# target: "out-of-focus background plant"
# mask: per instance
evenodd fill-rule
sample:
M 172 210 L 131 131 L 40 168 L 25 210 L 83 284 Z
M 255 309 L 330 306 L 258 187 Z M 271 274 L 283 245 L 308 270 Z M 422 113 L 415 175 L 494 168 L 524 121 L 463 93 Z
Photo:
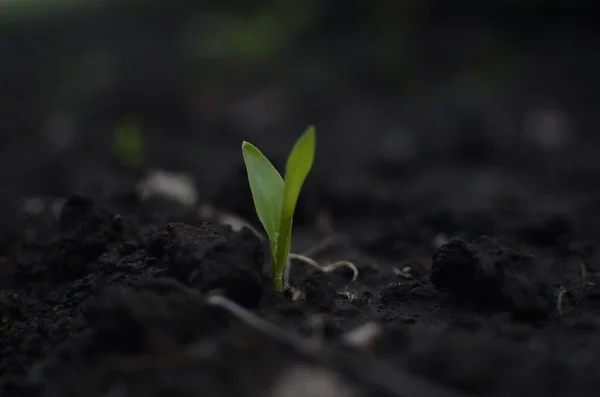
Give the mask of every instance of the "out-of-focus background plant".
M 208 162 L 230 163 L 242 139 L 249 139 L 268 151 L 287 141 L 310 123 L 316 123 L 323 136 L 322 156 L 337 155 L 337 163 L 359 168 L 368 167 L 373 158 L 381 159 L 393 170 L 401 170 L 406 164 L 460 162 L 483 167 L 503 155 L 513 156 L 515 168 L 540 161 L 539 153 L 553 165 L 564 150 L 578 148 L 585 154 L 596 150 L 598 120 L 597 111 L 598 31 L 592 11 L 581 2 L 503 1 L 474 2 L 420 1 L 265 0 L 223 1 L 197 0 L 55 0 L 1 0 L 0 9 L 0 154 L 14 165 L 14 172 L 4 174 L 0 182 L 12 185 L 26 183 L 24 176 L 42 169 L 56 172 L 46 188 L 61 193 L 72 188 L 72 167 L 101 167 L 115 150 L 115 131 L 130 131 L 121 141 L 136 165 L 188 170 L 216 182 L 223 175 L 206 173 Z M 23 159 L 23 149 L 31 155 Z

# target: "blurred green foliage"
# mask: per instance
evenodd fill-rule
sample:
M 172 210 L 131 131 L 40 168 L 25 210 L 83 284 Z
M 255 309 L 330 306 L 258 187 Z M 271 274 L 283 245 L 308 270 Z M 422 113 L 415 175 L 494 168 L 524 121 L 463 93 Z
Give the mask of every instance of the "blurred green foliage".
M 136 167 L 141 165 L 143 161 L 143 139 L 141 130 L 137 124 L 132 120 L 126 120 L 117 126 L 114 135 L 114 148 L 117 159 L 122 164 L 127 166 Z
M 252 67 L 268 61 L 277 53 L 289 46 L 297 35 L 306 30 L 318 15 L 320 10 L 319 2 L 315 0 L 306 0 L 301 4 L 295 1 L 283 0 L 268 0 L 250 12 L 202 14 L 188 25 L 184 37 L 184 47 L 186 52 L 200 59 L 213 59 L 243 67 Z
M 58 15 L 62 15 L 76 11 L 85 7 L 105 6 L 116 2 L 116 0 L 22 0 L 0 0 L 0 17 L 3 22 L 10 22 L 16 20 L 27 20 L 39 18 L 46 18 Z

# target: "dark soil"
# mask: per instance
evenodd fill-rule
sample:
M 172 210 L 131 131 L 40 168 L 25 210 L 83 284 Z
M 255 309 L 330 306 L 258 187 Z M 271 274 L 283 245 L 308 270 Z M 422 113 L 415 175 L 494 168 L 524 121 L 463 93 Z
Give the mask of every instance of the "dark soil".
M 320 190 L 310 186 L 301 200 L 314 203 L 300 211 L 295 236 L 295 253 L 322 246 L 310 255 L 324 264 L 339 259 L 351 259 L 361 272 L 357 282 L 351 282 L 351 272 L 341 269 L 327 275 L 295 262 L 291 275 L 293 286 L 303 294 L 298 301 L 271 291 L 263 244 L 249 228 L 238 231 L 199 216 L 196 208 L 158 197 L 142 201 L 133 186 L 91 198 L 83 194 L 69 197 L 56 217 L 47 198 L 39 212 L 11 211 L 14 228 L 5 227 L 2 250 L 0 365 L 3 396 L 301 395 L 305 396 L 356 395 L 466 395 L 539 396 L 596 395 L 600 379 L 597 372 L 600 349 L 597 334 L 600 323 L 600 287 L 595 282 L 594 218 L 587 215 L 596 207 L 591 200 L 563 200 L 565 208 L 538 209 L 543 196 L 533 190 L 527 199 L 493 197 L 484 204 L 454 205 L 445 185 L 467 186 L 469 171 L 464 169 L 453 179 L 438 187 L 438 203 L 430 206 L 428 182 L 444 180 L 434 171 L 415 182 L 389 183 L 401 190 L 350 192 L 330 190 L 324 180 Z M 322 343 L 324 351 L 308 354 L 247 325 L 224 310 L 206 304 L 207 294 L 222 294 L 289 332 Z M 381 325 L 381 332 L 362 347 L 344 345 L 347 333 L 371 321 Z M 248 206 L 247 186 L 241 180 L 229 197 L 227 210 L 244 213 Z M 314 221 L 327 209 L 335 232 Z M 116 169 L 113 178 L 127 177 L 127 169 Z M 319 174 L 313 174 L 312 182 L 319 182 Z M 581 263 L 589 266 L 583 275 Z
M 64 109 L 35 102 L 36 89 L 21 67 L 44 64 L 26 59 L 42 51 L 34 45 L 43 33 L 34 30 L 23 59 L 11 57 L 10 72 L 2 76 L 23 98 L 4 98 L 15 119 L 0 120 L 3 131 L 30 127 L 29 134 L 3 134 L 0 183 L 0 397 L 117 397 L 280 396 L 325 397 L 400 396 L 404 397 L 467 396 L 597 396 L 600 389 L 600 203 L 596 91 L 590 86 L 597 73 L 585 43 L 598 43 L 592 29 L 564 41 L 542 40 L 523 44 L 524 69 L 499 55 L 511 78 L 495 80 L 491 87 L 503 93 L 488 104 L 474 94 L 459 104 L 452 85 L 436 80 L 405 85 L 402 100 L 390 99 L 386 93 L 351 85 L 362 73 L 374 76 L 380 72 L 364 71 L 334 80 L 346 70 L 347 58 L 340 58 L 333 74 L 315 77 L 313 83 L 327 80 L 329 85 L 303 90 L 306 63 L 266 79 L 282 90 L 256 112 L 287 121 L 267 127 L 233 119 L 218 107 L 245 90 L 214 72 L 215 84 L 191 88 L 167 61 L 157 65 L 140 53 L 160 51 L 146 42 L 138 54 L 125 47 L 127 69 L 115 89 L 79 106 L 78 90 L 64 106 L 76 114 L 73 141 L 60 147 L 38 132 L 48 117 Z M 311 122 L 318 126 L 317 160 L 299 202 L 294 231 L 293 253 L 304 253 L 324 265 L 341 260 L 353 261 L 360 273 L 356 282 L 347 268 L 325 273 L 293 261 L 290 292 L 272 292 L 267 247 L 252 230 L 222 215 L 234 215 L 259 231 L 239 150 L 242 139 L 254 142 L 281 166 L 294 138 Z M 545 146 L 513 131 L 512 116 L 519 120 L 538 104 L 535 95 L 561 97 L 572 122 L 565 144 Z M 195 179 L 196 202 L 187 203 L 159 195 L 143 196 L 137 186 L 150 168 L 189 172 Z M 145 161 L 138 168 L 121 165 L 113 156 L 111 129 L 123 116 L 132 114 L 142 121 Z M 468 28 L 447 41 L 443 25 L 438 33 L 422 39 L 430 50 L 419 52 L 425 65 L 445 65 L 457 47 L 467 48 Z M 223 118 L 192 120 L 180 85 L 210 97 L 205 105 Z M 211 301 L 216 296 L 226 297 L 268 323 L 257 328 Z M 375 330 L 371 337 L 352 344 L 358 330 Z M 136 48 L 142 34 L 129 36 L 128 46 Z M 414 135 L 387 133 L 408 126 Z

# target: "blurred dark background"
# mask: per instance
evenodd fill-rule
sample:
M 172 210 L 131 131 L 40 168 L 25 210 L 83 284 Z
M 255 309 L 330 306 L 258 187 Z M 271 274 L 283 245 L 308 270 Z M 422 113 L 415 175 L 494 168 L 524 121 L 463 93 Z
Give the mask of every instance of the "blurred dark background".
M 599 36 L 595 6 L 582 1 L 478 1 L 409 0 L 405 1 L 281 0 L 204 1 L 200 0 L 54 0 L 1 0 L 0 5 L 0 145 L 2 190 L 27 194 L 65 195 L 92 183 L 104 183 L 120 173 L 115 156 L 115 132 L 128 122 L 140 131 L 143 150 L 142 169 L 159 168 L 188 171 L 210 190 L 240 165 L 240 140 L 250 140 L 269 154 L 282 156 L 308 124 L 316 124 L 319 135 L 319 168 L 336 181 L 362 174 L 401 177 L 437 169 L 498 169 L 516 174 L 541 173 L 534 179 L 554 182 L 557 174 L 587 184 L 595 184 L 600 120 L 598 105 Z

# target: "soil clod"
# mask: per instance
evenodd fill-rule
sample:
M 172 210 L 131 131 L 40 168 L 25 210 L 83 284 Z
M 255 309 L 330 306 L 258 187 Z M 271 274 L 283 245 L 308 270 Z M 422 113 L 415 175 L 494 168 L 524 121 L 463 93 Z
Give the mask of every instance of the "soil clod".
M 536 272 L 537 263 L 531 256 L 505 248 L 488 237 L 482 237 L 470 243 L 458 238 L 453 238 L 437 250 L 433 257 L 431 276 L 431 282 L 436 286 L 450 292 L 455 296 L 475 303 L 491 305 L 501 310 L 508 310 L 520 317 L 535 319 L 550 315 L 555 307 L 555 292 L 551 284 L 540 278 Z
M 192 286 L 206 293 L 212 290 L 220 290 L 224 294 L 242 305 L 249 307 L 256 307 L 261 297 L 263 287 L 261 271 L 263 266 L 263 253 L 262 242 L 250 229 L 244 228 L 241 232 L 237 233 L 228 228 L 206 222 L 199 227 L 195 227 L 180 223 L 172 223 L 165 226 L 168 233 L 164 247 L 169 262 L 169 266 L 165 274 L 174 277 L 186 285 Z

